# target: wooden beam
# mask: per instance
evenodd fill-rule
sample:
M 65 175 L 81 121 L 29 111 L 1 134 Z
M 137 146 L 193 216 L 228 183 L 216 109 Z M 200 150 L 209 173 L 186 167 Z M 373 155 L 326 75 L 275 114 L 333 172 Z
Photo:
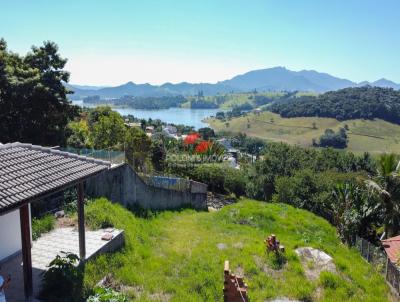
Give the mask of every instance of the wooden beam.
M 20 217 L 21 235 L 22 251 L 23 269 L 24 285 L 24 289 L 25 297 L 26 301 L 29 301 L 33 294 L 33 287 L 32 270 L 31 247 L 31 240 L 30 221 L 30 217 L 29 204 L 24 204 L 20 209 Z
M 84 261 L 86 256 L 85 235 L 85 228 L 84 207 L 84 186 L 83 182 L 79 182 L 77 186 L 77 200 L 78 216 L 78 220 L 79 242 L 79 251 L 80 261 Z

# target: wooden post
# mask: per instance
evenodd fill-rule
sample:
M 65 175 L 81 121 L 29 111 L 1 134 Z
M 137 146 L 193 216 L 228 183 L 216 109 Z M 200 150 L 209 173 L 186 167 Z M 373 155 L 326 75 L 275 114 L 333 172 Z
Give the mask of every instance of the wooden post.
M 85 229 L 84 208 L 84 189 L 83 182 L 79 182 L 77 186 L 77 200 L 78 216 L 78 220 L 79 242 L 79 251 L 80 261 L 84 261 L 86 256 L 85 235 Z
M 32 270 L 31 247 L 31 240 L 30 221 L 30 217 L 29 204 L 26 204 L 20 208 L 20 216 L 21 238 L 22 250 L 23 270 L 24 286 L 25 300 L 28 301 L 30 300 L 33 294 L 33 287 Z
M 367 253 L 367 262 L 370 262 L 370 243 L 368 240 Z

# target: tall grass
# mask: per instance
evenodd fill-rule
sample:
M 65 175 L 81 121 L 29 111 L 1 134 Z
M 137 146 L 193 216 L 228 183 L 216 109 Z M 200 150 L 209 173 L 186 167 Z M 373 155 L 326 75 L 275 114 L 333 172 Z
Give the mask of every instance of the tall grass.
M 50 231 L 55 228 L 54 227 L 55 223 L 55 218 L 54 216 L 50 214 L 40 218 L 33 218 L 32 221 L 32 239 L 34 240 L 38 239 L 41 235 Z
M 228 206 L 217 212 L 210 213 L 185 210 L 178 212 L 163 212 L 149 218 L 140 218 L 120 206 L 102 198 L 88 205 L 86 217 L 93 227 L 102 225 L 104 221 L 125 230 L 126 242 L 124 249 L 116 253 L 100 256 L 86 265 L 85 284 L 87 288 L 91 288 L 109 272 L 118 283 L 123 285 L 130 299 L 137 301 L 160 301 L 169 299 L 171 301 L 222 301 L 223 263 L 228 259 L 234 272 L 244 273 L 245 280 L 249 286 L 249 294 L 251 301 L 264 301 L 271 298 L 281 296 L 307 301 L 386 301 L 388 296 L 388 289 L 382 277 L 354 251 L 340 243 L 335 230 L 328 222 L 306 211 L 297 209 L 284 204 L 270 204 L 248 200 L 243 200 L 234 205 Z M 338 270 L 337 275 L 321 274 L 320 279 L 314 281 L 308 280 L 304 273 L 304 268 L 293 250 L 302 246 L 309 246 L 323 250 L 333 257 Z M 286 247 L 285 262 L 278 265 L 273 253 L 266 255 L 263 239 L 274 232 Z

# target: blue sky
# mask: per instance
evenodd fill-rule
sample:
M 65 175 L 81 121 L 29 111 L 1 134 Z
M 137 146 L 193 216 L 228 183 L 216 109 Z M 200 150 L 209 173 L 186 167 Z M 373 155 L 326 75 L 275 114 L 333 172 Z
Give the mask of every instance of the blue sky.
M 75 0 L 63 1 L 39 0 L 32 1 L 10 0 L 0 0 L 0 36 L 5 38 L 11 50 L 23 54 L 29 51 L 30 46 L 40 44 L 45 40 L 53 40 L 59 45 L 61 54 L 69 59 L 67 68 L 71 73 L 71 82 L 82 84 L 111 85 L 132 81 L 139 83 L 149 82 L 157 84 L 165 82 L 216 82 L 250 70 L 278 66 L 284 66 L 292 70 L 313 69 L 357 81 L 378 79 L 384 77 L 400 83 L 400 0 L 344 0 L 327 1 L 317 0 L 246 0 L 183 0 L 109 1 L 93 0 L 79 1 Z

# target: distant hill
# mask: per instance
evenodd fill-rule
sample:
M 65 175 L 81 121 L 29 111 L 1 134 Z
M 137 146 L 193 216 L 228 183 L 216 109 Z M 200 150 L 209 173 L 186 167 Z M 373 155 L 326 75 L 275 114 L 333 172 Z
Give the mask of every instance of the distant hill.
M 344 120 L 359 119 L 381 119 L 396 124 L 400 124 L 400 92 L 391 88 L 365 86 L 363 87 L 355 87 L 342 89 L 328 92 L 314 96 L 290 97 L 277 102 L 267 109 L 284 117 L 290 118 L 295 117 L 324 117 L 335 118 L 340 121 Z
M 103 98 L 118 98 L 127 95 L 145 97 L 157 97 L 179 95 L 187 96 L 191 95 L 195 95 L 202 91 L 204 95 L 212 95 L 223 94 L 232 92 L 263 91 L 300 91 L 323 92 L 336 90 L 349 87 L 372 86 L 400 89 L 400 84 L 384 79 L 379 80 L 371 83 L 366 81 L 359 83 L 333 76 L 326 73 L 322 73 L 312 70 L 292 71 L 282 67 L 271 68 L 251 71 L 244 74 L 235 76 L 231 79 L 219 82 L 214 84 L 208 83 L 189 83 L 185 82 L 174 84 L 170 83 L 166 83 L 162 85 L 140 84 L 136 84 L 132 82 L 113 87 L 99 87 L 67 84 L 68 89 L 75 91 L 69 98 L 76 99 L 81 99 L 85 97 L 97 95 Z

